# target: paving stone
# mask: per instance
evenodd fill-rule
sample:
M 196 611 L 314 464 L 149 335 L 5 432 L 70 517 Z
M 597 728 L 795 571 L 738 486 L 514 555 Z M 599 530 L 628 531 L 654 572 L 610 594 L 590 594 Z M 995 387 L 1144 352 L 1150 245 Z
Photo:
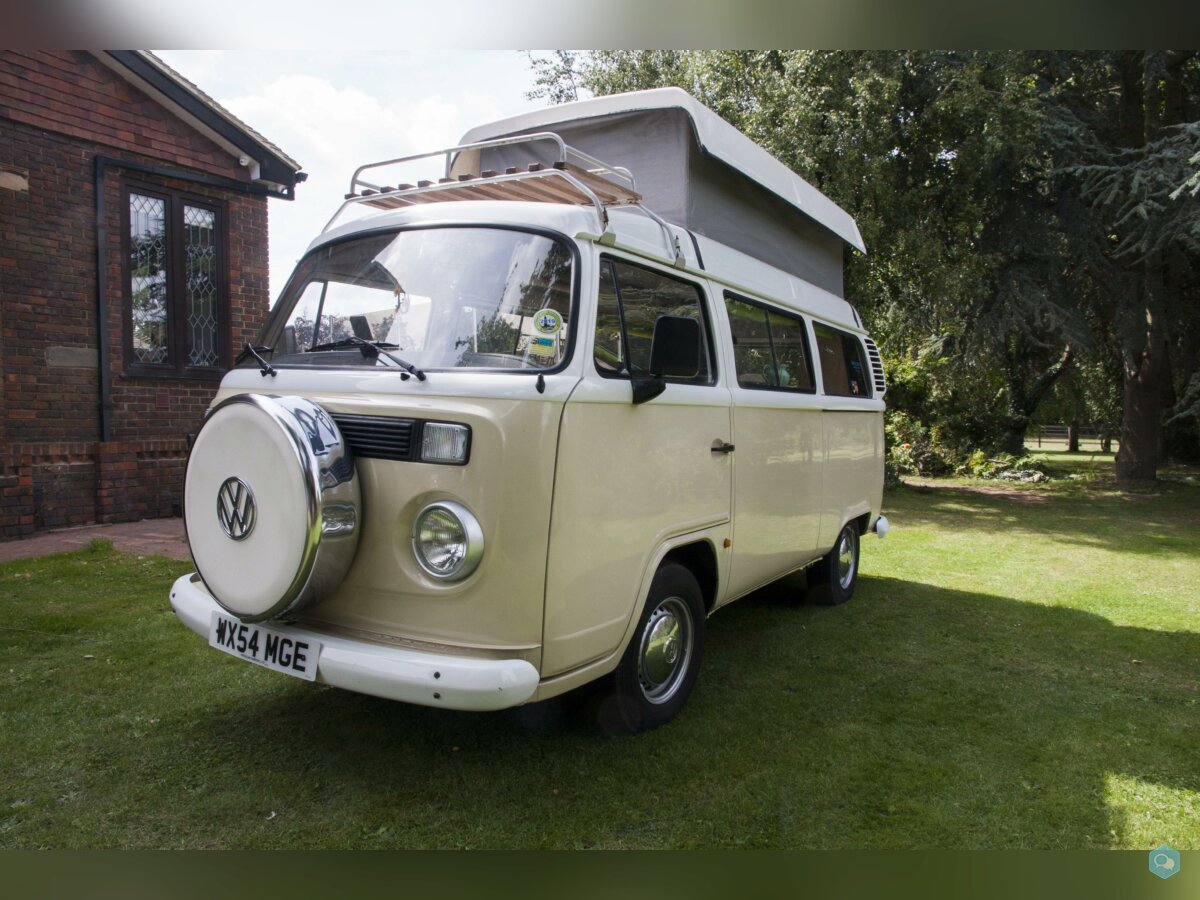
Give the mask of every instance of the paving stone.
M 109 539 L 116 549 L 144 556 L 159 555 L 181 560 L 190 559 L 181 518 L 143 520 L 139 522 L 90 526 L 49 531 L 24 539 L 0 543 L 0 562 L 4 562 L 84 549 L 95 539 Z

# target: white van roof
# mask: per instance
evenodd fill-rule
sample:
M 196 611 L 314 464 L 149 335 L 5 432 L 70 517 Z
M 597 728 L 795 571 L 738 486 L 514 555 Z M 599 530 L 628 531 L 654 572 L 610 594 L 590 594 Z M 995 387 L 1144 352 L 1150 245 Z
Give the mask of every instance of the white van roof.
M 565 104 L 522 114 L 471 128 L 463 137 L 461 143 L 468 144 L 510 135 L 545 130 L 553 131 L 562 124 L 633 113 L 675 109 L 682 110 L 690 120 L 695 137 L 701 149 L 773 193 L 861 252 L 866 252 L 858 226 L 847 212 L 719 116 L 680 88 L 669 87 L 659 89 L 618 94 Z M 614 158 L 606 162 L 622 164 L 622 160 Z

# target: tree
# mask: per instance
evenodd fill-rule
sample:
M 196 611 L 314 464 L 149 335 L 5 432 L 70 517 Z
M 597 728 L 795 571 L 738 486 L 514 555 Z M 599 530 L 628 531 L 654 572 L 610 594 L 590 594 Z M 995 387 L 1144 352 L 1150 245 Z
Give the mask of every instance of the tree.
M 1194 188 L 1194 161 L 1200 150 L 1200 108 L 1200 67 L 1195 53 L 1135 51 L 1091 54 L 1064 54 L 1049 77 L 1053 87 L 1049 107 L 1056 122 L 1052 136 L 1062 171 L 1081 202 L 1079 216 L 1087 222 L 1075 247 L 1098 275 L 1099 298 L 1111 320 L 1122 357 L 1124 391 L 1117 478 L 1125 482 L 1155 479 L 1164 443 L 1163 420 L 1177 393 L 1200 368 L 1196 336 L 1198 306 L 1191 297 L 1197 288 L 1196 252 L 1200 233 L 1200 206 Z M 1176 415 L 1188 418 L 1187 407 Z
M 556 50 L 549 56 L 538 56 L 532 53 L 526 53 L 535 74 L 535 85 L 527 94 L 528 99 L 544 99 L 555 105 L 580 99 L 577 81 L 578 75 L 579 54 L 569 50 Z
M 598 94 L 668 85 L 685 88 L 855 215 L 871 255 L 852 255 L 847 267 L 847 294 L 865 312 L 890 363 L 926 352 L 931 345 L 952 357 L 949 366 L 922 367 L 922 379 L 946 378 L 949 387 L 937 392 L 946 402 L 962 402 L 938 415 L 945 440 L 1020 452 L 1030 418 L 1090 335 L 1080 311 L 1079 283 L 1064 262 L 1065 240 L 1053 160 L 1046 147 L 1042 88 L 1031 72 L 1038 61 L 1032 54 L 901 53 L 605 51 L 576 57 L 571 82 Z

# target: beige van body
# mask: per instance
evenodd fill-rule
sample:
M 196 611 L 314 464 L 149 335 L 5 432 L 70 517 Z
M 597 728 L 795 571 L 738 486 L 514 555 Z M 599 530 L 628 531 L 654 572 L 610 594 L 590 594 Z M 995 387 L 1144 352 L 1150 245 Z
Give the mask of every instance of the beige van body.
M 444 179 L 444 199 L 433 184 L 370 191 L 346 204 L 383 210 L 328 229 L 310 249 L 268 323 L 263 344 L 226 376 L 189 460 L 184 512 L 198 573 L 178 579 L 170 594 L 178 616 L 219 650 L 291 675 L 415 703 L 485 711 L 548 698 L 599 678 L 611 679 L 626 728 L 654 727 L 678 712 L 697 674 L 707 614 L 785 574 L 816 565 L 831 603 L 848 598 L 857 571 L 858 536 L 887 526 L 882 518 L 884 378 L 877 353 L 852 307 L 835 292 L 654 214 L 624 183 L 598 198 L 596 167 L 558 169 L 567 199 L 545 202 L 552 178 L 535 169 Z M 625 103 L 713 116 L 680 92 L 650 92 Z M 493 290 L 447 300 L 493 257 L 525 274 L 475 278 Z M 360 295 L 378 295 L 395 309 L 343 315 L 331 304 L 339 291 L 365 310 Z M 489 143 L 487 138 L 447 152 L 447 171 Z M 829 213 L 825 227 L 857 240 L 853 222 Z M 450 336 L 440 352 L 430 336 L 440 329 Z M 669 363 L 668 333 L 683 347 Z M 599 176 L 621 183 L 616 166 Z M 443 260 L 464 260 L 458 275 Z

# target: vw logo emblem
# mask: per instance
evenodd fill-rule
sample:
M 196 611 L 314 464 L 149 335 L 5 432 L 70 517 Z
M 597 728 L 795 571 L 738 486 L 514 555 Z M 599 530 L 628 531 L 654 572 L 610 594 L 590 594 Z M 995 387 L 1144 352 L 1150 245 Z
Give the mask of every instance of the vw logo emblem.
M 256 505 L 253 494 L 247 484 L 236 477 L 230 477 L 224 481 L 219 489 L 217 499 L 217 516 L 222 529 L 232 540 L 239 541 L 245 539 L 252 531 L 255 523 Z

